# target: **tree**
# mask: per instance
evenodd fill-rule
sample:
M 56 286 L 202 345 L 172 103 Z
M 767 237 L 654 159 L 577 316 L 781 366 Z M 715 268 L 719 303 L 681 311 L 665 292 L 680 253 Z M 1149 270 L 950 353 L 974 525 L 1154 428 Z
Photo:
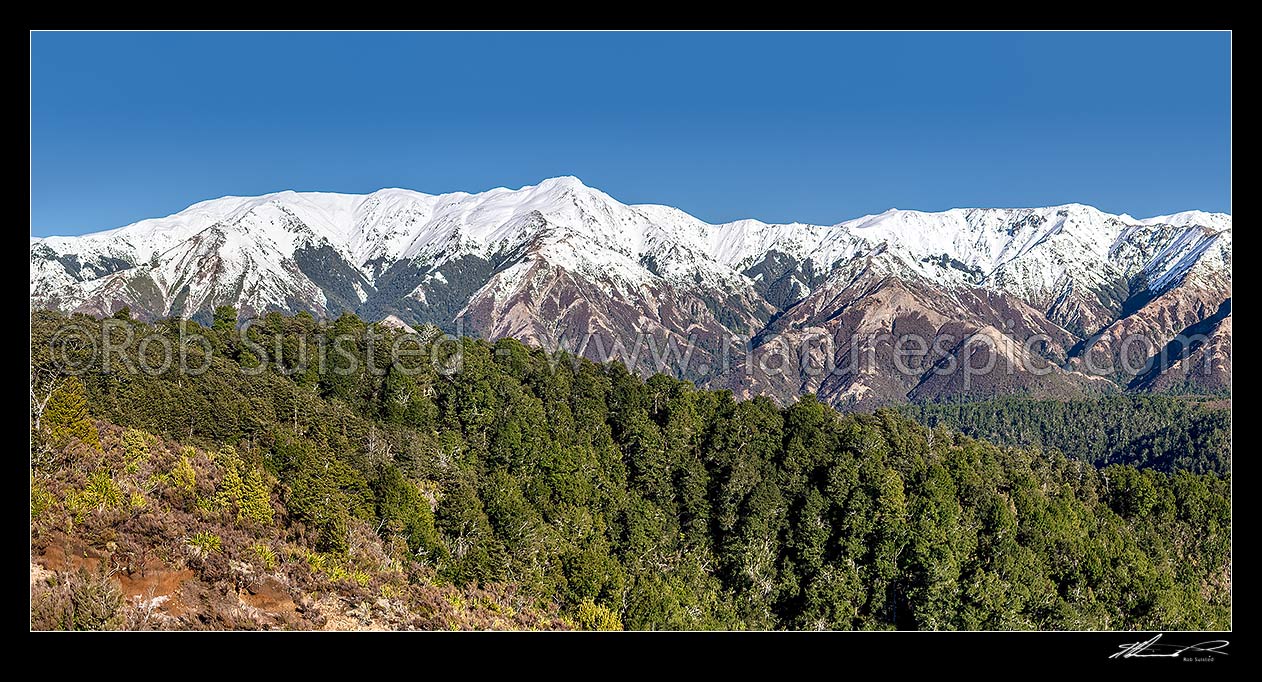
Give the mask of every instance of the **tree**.
M 266 526 L 272 524 L 274 511 L 271 504 L 270 487 L 263 472 L 256 468 L 251 468 L 245 477 L 243 483 L 243 489 L 238 512 L 237 520 L 256 526 Z
M 32 436 L 38 449 L 55 433 L 72 454 L 95 435 L 104 451 L 91 462 L 50 461 L 32 473 L 32 532 L 78 532 L 117 543 L 119 559 L 154 538 L 217 538 L 223 551 L 192 567 L 215 578 L 226 562 L 253 553 L 281 571 L 289 561 L 305 561 L 325 580 L 354 582 L 428 608 L 416 594 L 440 582 L 447 596 L 475 596 L 456 611 L 477 610 L 487 601 L 466 587 L 517 595 L 496 603 L 499 618 L 543 603 L 583 627 L 688 628 L 1197 629 L 1231 625 L 1230 414 L 1159 397 L 1058 402 L 1015 399 L 842 414 L 810 396 L 784 408 L 766 399 L 736 400 L 729 391 L 707 391 L 661 374 L 645 380 L 619 364 L 601 365 L 512 343 L 460 339 L 464 372 L 447 375 L 423 367 L 367 369 L 367 326 L 350 314 L 333 321 L 268 313 L 249 338 L 302 371 L 238 372 L 253 359 L 217 352 L 206 375 L 94 375 L 81 381 L 57 375 L 43 348 L 70 320 L 54 312 L 32 312 Z M 335 352 L 329 365 L 310 361 L 317 342 L 345 335 L 349 359 Z M 184 322 L 132 326 L 178 335 Z M 1010 443 L 1003 447 L 953 430 L 959 428 Z M 190 527 L 167 533 L 171 518 Z
M 397 534 L 405 540 L 408 549 L 417 557 L 431 564 L 436 564 L 446 553 L 435 524 L 434 514 L 427 501 L 420 492 L 416 484 L 408 480 L 395 467 L 387 467 L 373 484 L 373 489 L 377 516 L 381 519 L 383 534 Z
M 903 481 L 896 471 L 884 470 L 874 473 L 872 481 L 876 516 L 871 557 L 869 561 L 872 589 L 871 616 L 883 624 L 898 627 L 897 617 L 901 598 L 898 592 L 900 567 L 899 559 L 908 540 L 906 498 Z
M 40 422 L 47 435 L 48 442 L 54 447 L 63 448 L 74 438 L 99 451 L 101 447 L 98 434 L 89 413 L 84 386 L 78 377 L 71 376 L 67 379 L 52 393 L 42 415 Z
M 221 305 L 214 308 L 212 327 L 215 331 L 228 330 L 234 329 L 236 325 L 238 317 L 238 313 L 236 308 L 230 305 Z
M 216 494 L 216 500 L 220 508 L 226 511 L 229 515 L 234 517 L 239 512 L 244 492 L 244 483 L 237 466 L 234 462 L 229 462 L 225 469 L 224 475 Z

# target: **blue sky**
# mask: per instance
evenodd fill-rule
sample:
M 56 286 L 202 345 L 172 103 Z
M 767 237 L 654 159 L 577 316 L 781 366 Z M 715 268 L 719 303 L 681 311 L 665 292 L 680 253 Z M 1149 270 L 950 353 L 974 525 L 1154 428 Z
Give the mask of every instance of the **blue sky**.
M 115 33 L 35 33 L 31 39 L 31 234 L 77 234 L 176 212 L 194 202 L 227 194 L 250 195 L 285 189 L 365 192 L 394 185 L 432 193 L 530 184 L 550 176 L 572 174 L 628 203 L 666 203 L 715 223 L 739 218 L 830 223 L 891 208 L 934 210 L 960 206 L 1028 206 L 1080 202 L 1141 217 L 1193 208 L 1230 212 L 1230 35 L 1222 33 Z

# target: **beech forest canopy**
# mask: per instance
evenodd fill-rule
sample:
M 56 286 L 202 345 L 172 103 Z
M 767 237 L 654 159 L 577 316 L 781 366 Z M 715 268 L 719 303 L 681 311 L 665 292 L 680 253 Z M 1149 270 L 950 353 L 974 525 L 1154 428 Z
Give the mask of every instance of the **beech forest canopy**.
M 1186 470 L 1224 474 L 1230 472 L 1231 412 L 1214 400 L 1149 394 L 1069 400 L 1036 400 L 1027 398 L 1007 397 L 969 402 L 927 402 L 900 407 L 901 412 L 930 427 L 942 424 L 971 436 L 1005 444 L 1056 448 L 1068 455 L 1101 466 L 1116 463 L 1155 468 L 1164 471 Z
M 784 408 L 762 397 L 744 401 L 659 374 L 643 380 L 620 365 L 549 355 L 513 340 L 456 340 L 461 368 L 369 366 L 365 339 L 372 326 L 350 314 L 323 323 L 307 315 L 268 314 L 243 337 L 227 309 L 208 328 L 187 321 L 123 322 L 141 334 L 203 333 L 212 345 L 208 371 L 193 376 L 172 367 L 158 374 L 87 368 L 70 377 L 50 348 L 70 325 L 100 335 L 100 323 L 45 311 L 32 313 L 32 373 L 36 386 L 54 386 L 32 433 L 32 481 L 68 480 L 76 452 L 106 426 L 230 454 L 215 492 L 188 485 L 187 505 L 200 494 L 233 500 L 234 514 L 334 561 L 348 553 L 352 527 L 371 526 L 410 571 L 450 585 L 510 585 L 585 627 L 641 629 L 1215 629 L 1231 627 L 1228 417 L 1204 406 L 1135 398 L 1052 404 L 1016 400 L 969 406 L 924 405 L 845 415 L 807 396 Z M 356 372 L 287 365 L 301 344 L 348 335 Z M 65 507 L 68 498 L 32 484 L 33 534 L 38 511 Z M 107 494 L 123 470 L 103 468 L 74 495 Z M 199 464 L 190 457 L 175 462 L 164 480 L 175 489 Z M 259 367 L 252 345 L 280 349 L 280 362 Z M 197 539 L 211 551 L 231 552 L 217 537 Z M 270 513 L 266 481 L 274 481 L 279 514 Z M 103 344 L 99 336 L 81 343 L 84 357 Z

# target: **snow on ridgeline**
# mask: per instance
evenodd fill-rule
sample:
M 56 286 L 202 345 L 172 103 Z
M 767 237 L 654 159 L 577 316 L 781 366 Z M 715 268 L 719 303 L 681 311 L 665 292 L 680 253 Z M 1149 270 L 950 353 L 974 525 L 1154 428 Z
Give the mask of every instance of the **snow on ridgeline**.
M 981 286 L 1011 292 L 1029 301 L 1052 296 L 1070 281 L 1092 286 L 1145 271 L 1152 286 L 1172 286 L 1197 267 L 1221 270 L 1229 265 L 1231 215 L 1191 211 L 1139 220 L 1079 204 L 1023 209 L 953 209 L 936 213 L 895 209 L 831 225 L 771 224 L 751 219 L 712 225 L 671 206 L 623 204 L 567 175 L 517 189 L 498 188 L 478 193 L 427 194 L 403 189 L 384 189 L 366 195 L 286 191 L 255 197 L 226 197 L 200 202 L 176 214 L 84 236 L 32 238 L 32 298 L 74 302 L 104 288 L 128 268 L 145 268 L 164 297 L 174 298 L 185 285 L 204 298 L 216 294 L 204 275 L 207 267 L 228 274 L 259 298 L 252 305 L 283 304 L 292 294 L 323 299 L 320 288 L 292 264 L 304 249 L 330 250 L 373 286 L 379 276 L 399 262 L 413 262 L 446 283 L 440 266 L 468 255 L 490 260 L 508 255 L 576 270 L 617 290 L 634 289 L 653 279 L 729 290 L 752 285 L 743 272 L 776 250 L 824 274 L 839 263 L 858 258 L 881 259 L 884 267 L 945 285 Z M 353 283 L 354 297 L 365 300 L 364 285 Z

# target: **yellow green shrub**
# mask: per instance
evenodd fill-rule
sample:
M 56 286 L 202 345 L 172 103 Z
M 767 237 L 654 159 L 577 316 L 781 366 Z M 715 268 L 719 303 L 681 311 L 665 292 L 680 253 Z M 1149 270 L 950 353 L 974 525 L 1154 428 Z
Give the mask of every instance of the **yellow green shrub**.
M 190 546 L 195 547 L 207 554 L 220 551 L 222 547 L 222 540 L 218 535 L 208 532 L 202 531 L 189 536 L 187 542 Z
M 603 605 L 595 603 L 592 599 L 587 599 L 580 604 L 576 615 L 578 623 L 585 630 L 613 631 L 622 630 L 623 626 L 618 614 Z
M 266 570 L 271 570 L 275 568 L 277 561 L 277 557 L 275 553 L 266 543 L 260 542 L 251 545 L 251 550 L 261 562 Z
M 171 481 L 173 485 L 181 494 L 190 499 L 196 495 L 196 472 L 188 455 L 184 454 L 177 461 L 171 472 Z

